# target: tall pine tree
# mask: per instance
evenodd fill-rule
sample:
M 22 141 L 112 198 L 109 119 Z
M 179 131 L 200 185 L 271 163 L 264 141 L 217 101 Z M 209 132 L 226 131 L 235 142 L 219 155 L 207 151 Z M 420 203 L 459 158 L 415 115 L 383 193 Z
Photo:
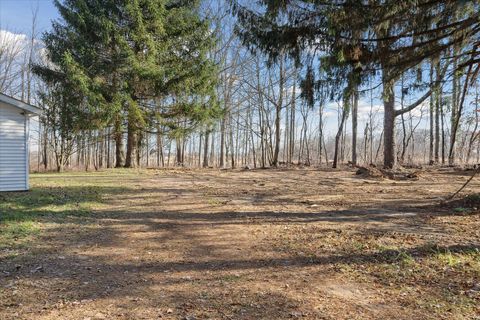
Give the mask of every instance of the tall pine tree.
M 360 80 L 370 76 L 380 78 L 383 86 L 384 118 L 384 166 L 390 168 L 395 165 L 395 121 L 396 117 L 417 107 L 431 95 L 432 89 L 420 96 L 418 100 L 401 110 L 395 109 L 394 85 L 403 73 L 417 67 L 428 58 L 446 55 L 452 47 L 461 44 L 466 48 L 461 55 L 464 60 L 463 67 L 478 62 L 480 37 L 480 4 L 479 0 L 469 1 L 459 1 L 455 0 L 439 1 L 422 0 L 416 1 L 379 0 L 367 1 L 347 0 L 343 1 L 331 0 L 326 1 L 310 0 L 259 0 L 253 5 L 237 0 L 231 0 L 233 11 L 238 19 L 238 33 L 245 43 L 253 49 L 266 52 L 274 61 L 284 52 L 299 61 L 301 56 L 305 55 L 316 58 L 321 69 L 328 70 L 336 86 L 330 86 L 333 92 L 352 93 L 338 89 L 354 87 L 362 82 L 351 84 L 352 75 L 360 71 Z M 319 82 L 314 78 L 307 88 L 321 88 Z M 381 70 L 381 75 L 377 75 L 377 70 Z M 313 79 L 310 75 L 305 79 Z
M 63 19 L 54 22 L 52 31 L 43 36 L 51 65 L 37 66 L 35 70 L 46 82 L 71 88 L 71 93 L 83 97 L 77 104 L 77 110 L 88 109 L 97 127 L 113 126 L 116 145 L 116 166 L 134 167 L 138 165 L 138 149 L 144 129 L 156 121 L 162 121 L 174 127 L 172 119 L 179 116 L 186 117 L 195 123 L 216 115 L 215 93 L 216 68 L 208 53 L 215 43 L 210 34 L 209 22 L 200 17 L 198 1 L 158 0 L 66 0 L 62 2 L 54 1 Z M 124 149 L 124 130 L 128 133 L 126 155 Z M 81 86 L 71 86 L 71 78 L 77 79 Z M 159 101 L 163 101 L 161 109 L 156 105 Z

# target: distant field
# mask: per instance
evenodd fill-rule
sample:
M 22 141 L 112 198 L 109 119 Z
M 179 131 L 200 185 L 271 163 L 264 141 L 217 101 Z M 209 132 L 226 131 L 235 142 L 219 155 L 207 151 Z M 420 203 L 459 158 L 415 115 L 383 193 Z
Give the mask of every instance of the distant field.
M 479 208 L 464 207 L 460 204 L 446 208 L 437 206 L 441 199 L 461 186 L 471 172 L 435 171 L 422 172 L 417 181 L 396 181 L 359 178 L 352 171 L 310 170 L 261 170 L 239 171 L 197 170 L 119 170 L 31 175 L 31 192 L 0 194 L 0 319 L 281 319 L 290 318 L 313 319 L 477 319 L 480 314 L 480 230 Z M 480 191 L 478 178 L 463 192 L 467 194 Z

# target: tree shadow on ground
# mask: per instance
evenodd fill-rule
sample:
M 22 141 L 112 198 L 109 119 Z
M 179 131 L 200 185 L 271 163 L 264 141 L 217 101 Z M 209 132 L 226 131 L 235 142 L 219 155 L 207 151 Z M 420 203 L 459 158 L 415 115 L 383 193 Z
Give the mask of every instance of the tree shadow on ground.
M 9 194 L 3 196 L 1 208 L 6 221 L 24 221 L 30 219 L 51 223 L 28 253 L 15 258 L 0 261 L 0 287 L 21 286 L 26 294 L 22 297 L 13 296 L 9 289 L 0 294 L 3 306 L 12 310 L 28 305 L 30 312 L 40 311 L 48 305 L 86 300 L 84 309 L 88 311 L 90 301 L 105 301 L 105 308 L 115 299 L 115 303 L 130 306 L 123 309 L 134 309 L 141 305 L 154 310 L 173 306 L 178 315 L 184 317 L 192 314 L 201 318 L 202 312 L 210 317 L 244 319 L 262 318 L 269 319 L 290 317 L 299 310 L 313 318 L 323 318 L 322 314 L 311 305 L 303 304 L 288 293 L 281 294 L 271 289 L 247 288 L 253 284 L 260 286 L 272 280 L 274 276 L 286 279 L 304 269 L 321 273 L 326 277 L 336 273 L 344 266 L 359 270 L 369 266 L 398 265 L 406 256 L 424 260 L 440 253 L 466 254 L 475 253 L 480 249 L 478 242 L 443 246 L 421 245 L 393 250 L 347 252 L 339 249 L 337 253 L 328 252 L 311 256 L 302 256 L 272 251 L 271 247 L 255 244 L 247 249 L 258 252 L 250 255 L 240 251 L 225 255 L 225 249 L 238 243 L 217 237 L 227 237 L 239 227 L 325 223 L 341 226 L 351 224 L 357 226 L 359 233 L 370 232 L 369 227 L 381 232 L 398 231 L 422 231 L 423 226 L 417 224 L 416 219 L 427 212 L 432 213 L 429 208 L 406 206 L 401 200 L 378 204 L 374 203 L 368 208 L 352 206 L 348 209 L 287 212 L 268 210 L 241 212 L 206 204 L 204 196 L 192 187 L 175 189 L 152 187 L 145 188 L 90 186 L 89 187 L 37 188 L 29 194 Z M 418 286 L 427 291 L 450 290 L 452 283 L 443 273 L 431 275 L 417 275 Z M 146 192 L 150 198 L 160 194 L 176 196 L 196 194 L 198 198 L 179 202 L 188 208 L 176 210 L 155 209 L 169 199 L 151 200 L 142 195 Z M 113 209 L 91 209 L 91 204 L 113 204 L 127 199 L 134 200 L 147 209 L 141 210 L 126 205 Z M 201 203 L 202 207 L 188 209 L 192 205 Z M 250 272 L 259 273 L 253 278 L 248 278 Z M 449 214 L 445 211 L 435 211 L 437 215 Z M 272 195 L 272 202 L 281 195 Z M 168 254 L 172 249 L 181 251 Z M 222 314 L 219 310 L 227 310 L 227 314 Z M 434 282 L 436 287 L 428 288 Z
M 36 187 L 27 192 L 8 192 L 0 193 L 0 225 L 2 222 L 15 221 L 19 222 L 29 220 L 44 221 L 59 218 L 63 218 L 67 216 L 86 215 L 92 211 L 86 204 L 99 204 L 105 201 L 105 196 L 114 194 L 119 196 L 133 191 L 129 188 L 123 187 L 83 186 L 77 186 L 59 187 Z
M 50 244 L 55 246 L 63 242 L 63 246 L 2 264 L 1 284 L 13 281 L 24 283 L 37 283 L 57 289 L 45 292 L 35 286 L 31 290 L 31 295 L 42 294 L 42 298 L 36 302 L 34 295 L 29 298 L 34 310 L 44 308 L 44 300 L 51 306 L 63 301 L 95 301 L 105 299 L 126 299 L 137 307 L 145 303 L 150 308 L 169 307 L 174 306 L 182 316 L 193 314 L 199 316 L 203 314 L 215 315 L 216 310 L 228 310 L 234 318 L 248 319 L 253 317 L 271 319 L 275 316 L 285 318 L 298 311 L 314 317 L 322 315 L 310 306 L 306 306 L 285 294 L 279 294 L 265 289 L 264 294 L 255 289 L 249 290 L 243 287 L 252 281 L 260 284 L 275 275 L 287 278 L 302 269 L 319 270 L 326 277 L 341 266 L 349 266 L 355 269 L 366 269 L 369 265 L 400 264 L 406 255 L 418 260 L 431 257 L 440 253 L 459 254 L 479 253 L 480 244 L 472 244 L 445 246 L 417 246 L 409 249 L 385 250 L 381 252 L 353 253 L 340 252 L 334 255 L 308 257 L 292 256 L 284 256 L 276 258 L 262 258 L 212 259 L 208 253 L 198 259 L 175 259 L 168 261 L 157 259 L 134 260 L 130 257 L 123 261 L 114 255 L 114 247 L 102 255 L 89 255 L 89 247 L 122 245 L 122 235 L 114 228 L 103 228 L 99 230 L 83 230 L 78 233 L 65 237 L 65 228 L 49 229 L 47 237 Z M 414 280 L 425 290 L 451 290 L 453 283 L 442 274 L 424 276 L 418 273 Z M 191 248 L 201 249 L 203 237 L 187 231 L 188 225 L 182 230 L 175 229 L 165 238 L 155 240 L 158 242 L 186 240 Z M 250 271 L 265 275 L 260 279 L 246 279 L 244 284 L 234 283 L 224 283 L 246 276 Z M 2 304 L 15 306 L 15 297 L 8 297 Z M 95 239 L 96 243 L 87 243 L 86 239 Z M 149 297 L 139 302 L 137 297 Z M 431 283 L 435 283 L 435 288 L 430 288 Z M 24 304 L 29 302 L 19 301 Z

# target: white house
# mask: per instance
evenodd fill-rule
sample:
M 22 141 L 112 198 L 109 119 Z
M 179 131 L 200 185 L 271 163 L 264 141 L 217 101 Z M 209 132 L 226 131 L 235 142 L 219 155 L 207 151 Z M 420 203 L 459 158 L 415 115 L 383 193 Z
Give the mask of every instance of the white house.
M 41 110 L 38 108 L 6 95 L 0 93 L 0 192 L 5 191 L 24 191 L 29 189 L 29 120 L 31 116 L 39 115 Z

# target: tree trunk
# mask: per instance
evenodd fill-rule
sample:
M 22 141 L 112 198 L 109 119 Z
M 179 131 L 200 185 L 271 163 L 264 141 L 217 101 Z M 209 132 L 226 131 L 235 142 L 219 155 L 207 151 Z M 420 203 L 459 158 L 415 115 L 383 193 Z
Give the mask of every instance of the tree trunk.
M 454 130 L 456 122 L 457 117 L 458 101 L 458 72 L 456 71 L 457 65 L 457 59 L 456 57 L 457 51 L 455 48 L 454 53 L 454 75 L 452 79 L 452 94 L 451 117 L 451 129 L 450 140 L 448 160 L 449 165 L 453 165 L 455 161 L 455 145 L 456 131 Z
M 117 168 L 124 167 L 125 163 L 125 151 L 124 147 L 123 134 L 120 120 L 115 121 L 115 134 L 114 132 L 115 146 L 116 147 L 115 154 L 116 158 L 115 163 L 115 167 Z
M 220 155 L 219 164 L 220 168 L 224 168 L 225 166 L 225 142 L 226 130 L 225 126 L 226 118 L 226 114 L 225 114 L 221 121 L 220 136 Z
M 127 136 L 127 150 L 125 163 L 125 167 L 128 168 L 136 168 L 137 166 L 137 148 L 138 144 L 137 137 L 138 139 L 137 132 L 129 122 Z
M 176 152 L 176 161 L 175 165 L 179 166 L 183 165 L 182 160 L 183 156 L 182 155 L 182 147 L 181 140 L 182 139 L 178 138 L 175 140 Z
M 296 123 L 296 118 L 295 120 L 296 112 L 296 97 L 292 97 L 292 101 L 290 119 L 290 135 L 289 148 L 290 146 L 289 155 L 289 162 L 292 163 L 294 155 L 295 149 L 295 143 Z
M 342 112 L 341 119 L 337 133 L 335 139 L 335 143 L 334 156 L 332 168 L 337 168 L 338 164 L 339 150 L 339 146 L 341 138 L 343 131 L 345 121 L 346 119 L 347 113 L 343 108 Z
M 459 98 L 457 101 L 457 105 L 456 116 L 453 120 L 453 125 L 451 131 L 451 142 L 449 154 L 449 164 L 452 165 L 454 164 L 455 154 L 455 146 L 457 135 L 458 130 L 464 106 L 466 94 L 467 94 L 470 80 L 470 77 L 472 69 L 472 64 L 468 68 L 464 82 L 462 92 L 458 92 Z
M 438 85 L 435 89 L 434 97 L 435 107 L 435 142 L 434 155 L 435 163 L 439 163 L 440 161 L 440 101 L 439 103 L 440 96 L 439 98 L 440 93 L 438 92 L 439 88 Z
M 202 166 L 203 168 L 207 168 L 208 166 L 208 155 L 209 141 L 210 131 L 208 127 L 205 131 L 204 152 L 203 150 L 203 161 Z
M 111 168 L 111 129 L 109 126 L 107 130 L 106 143 L 106 162 L 107 168 Z
M 432 165 L 434 164 L 434 147 L 435 143 L 434 128 L 434 117 L 435 119 L 434 106 L 434 104 L 435 106 L 433 94 L 430 98 L 430 103 L 429 110 L 430 114 L 429 121 L 430 126 L 429 135 L 430 139 L 429 140 L 429 164 Z M 433 83 L 433 61 L 431 61 L 430 74 L 430 82 Z
M 43 162 L 44 170 L 46 171 L 48 168 L 48 128 L 46 124 L 43 124 L 43 145 L 42 149 L 43 153 Z
M 280 128 L 280 113 L 281 113 L 280 109 L 281 107 L 277 105 L 276 107 L 275 124 L 275 145 L 272 163 L 272 165 L 276 167 L 278 164 L 278 160 L 280 145 L 280 135 L 281 137 Z
M 272 163 L 273 166 L 278 166 L 278 162 L 280 146 L 281 132 L 281 128 L 280 124 L 281 120 L 281 110 L 283 106 L 284 85 L 285 77 L 284 61 L 282 56 L 280 59 L 279 73 L 280 71 L 279 92 L 279 97 L 276 103 L 275 107 L 276 111 L 275 116 L 275 145 Z
M 395 107 L 394 86 L 391 80 L 385 80 L 386 78 L 384 74 L 383 89 L 384 111 L 384 167 L 390 169 L 394 167 L 396 162 L 395 155 Z
M 319 134 L 318 153 L 319 165 L 323 164 L 322 163 L 322 159 L 323 133 L 323 101 L 322 101 L 319 107 Z
M 357 164 L 357 138 L 358 116 L 358 105 L 359 95 L 356 87 L 354 94 L 353 92 L 352 116 L 352 164 L 355 165 Z
M 134 154 L 136 161 L 136 167 L 140 167 L 141 165 L 141 152 L 142 152 L 144 136 L 142 132 L 138 130 L 137 135 L 137 147 Z

